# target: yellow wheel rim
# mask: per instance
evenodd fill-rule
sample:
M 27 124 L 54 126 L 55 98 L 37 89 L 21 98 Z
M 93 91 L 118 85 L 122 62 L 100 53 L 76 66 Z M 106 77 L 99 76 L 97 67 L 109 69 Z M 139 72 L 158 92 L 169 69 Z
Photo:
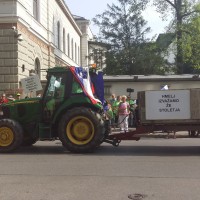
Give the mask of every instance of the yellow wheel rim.
M 93 139 L 94 135 L 94 126 L 91 120 L 86 117 L 81 116 L 77 116 L 77 117 L 71 119 L 67 125 L 66 130 L 67 137 L 68 137 L 71 142 L 77 145 L 83 145 L 88 143 Z
M 11 145 L 14 139 L 14 134 L 12 130 L 13 129 L 11 129 L 7 127 L 0 127 L 0 146 L 1 146 L 5 147 L 10 145 L 10 143 Z

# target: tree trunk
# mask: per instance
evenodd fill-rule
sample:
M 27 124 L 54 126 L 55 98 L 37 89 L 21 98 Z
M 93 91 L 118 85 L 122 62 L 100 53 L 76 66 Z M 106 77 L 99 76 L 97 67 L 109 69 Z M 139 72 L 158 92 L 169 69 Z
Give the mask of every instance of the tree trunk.
M 183 69 L 183 60 L 182 43 L 182 29 L 181 31 L 182 27 L 182 0 L 177 0 L 176 14 L 177 22 L 177 30 L 176 34 L 177 40 L 177 51 L 176 60 L 177 74 L 183 74 L 184 70 Z

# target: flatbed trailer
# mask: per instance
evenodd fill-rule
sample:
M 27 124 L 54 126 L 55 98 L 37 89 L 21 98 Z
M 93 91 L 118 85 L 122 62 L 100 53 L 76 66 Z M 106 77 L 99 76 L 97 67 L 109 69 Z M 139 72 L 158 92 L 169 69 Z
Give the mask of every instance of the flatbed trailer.
M 194 133 L 196 132 L 200 132 L 200 89 L 185 89 L 183 90 L 179 90 L 157 91 L 146 91 L 138 92 L 138 100 L 139 102 L 137 110 L 137 127 L 133 130 L 123 133 L 115 133 L 111 134 L 106 138 L 105 142 L 110 143 L 117 147 L 122 140 L 134 140 L 139 141 L 140 137 L 146 134 L 156 132 L 154 131 L 171 132 L 186 131 Z

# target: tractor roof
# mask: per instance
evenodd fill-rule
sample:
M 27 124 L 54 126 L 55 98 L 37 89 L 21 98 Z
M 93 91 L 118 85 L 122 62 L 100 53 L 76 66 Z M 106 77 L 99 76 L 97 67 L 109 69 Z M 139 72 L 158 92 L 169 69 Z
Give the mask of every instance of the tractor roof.
M 62 67 L 60 66 L 55 66 L 57 67 L 49 68 L 48 71 L 50 73 L 54 73 L 58 72 L 59 73 L 60 72 L 61 73 L 69 71 L 69 68 L 71 67 L 67 66 Z

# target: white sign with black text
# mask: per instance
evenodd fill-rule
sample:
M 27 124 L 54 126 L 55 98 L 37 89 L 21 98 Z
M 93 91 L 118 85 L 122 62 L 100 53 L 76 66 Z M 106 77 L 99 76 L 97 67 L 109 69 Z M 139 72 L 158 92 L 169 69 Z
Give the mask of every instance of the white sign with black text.
M 35 76 L 32 76 L 22 79 L 21 80 L 22 87 L 24 91 L 24 93 L 34 92 L 37 91 L 42 90 L 42 86 L 39 78 L 38 75 L 33 75 Z
M 166 91 L 146 91 L 145 94 L 146 115 L 146 120 L 161 120 L 182 119 L 190 119 L 190 90 L 168 90 Z

